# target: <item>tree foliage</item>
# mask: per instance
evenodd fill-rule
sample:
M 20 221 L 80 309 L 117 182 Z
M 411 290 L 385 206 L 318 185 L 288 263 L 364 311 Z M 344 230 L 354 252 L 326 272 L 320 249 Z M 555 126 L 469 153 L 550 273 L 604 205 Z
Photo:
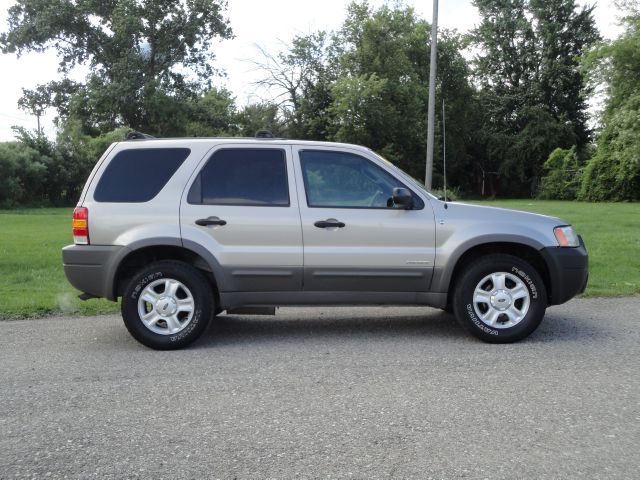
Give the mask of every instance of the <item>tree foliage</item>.
M 55 143 L 40 133 L 18 129 L 18 142 L 0 143 L 0 206 L 27 204 L 73 204 L 93 164 L 112 141 L 119 141 L 132 129 L 161 136 L 250 136 L 265 128 L 282 137 L 350 142 L 370 147 L 418 178 L 423 178 L 426 153 L 426 116 L 429 74 L 430 25 L 405 4 L 393 1 L 374 8 L 365 0 L 351 1 L 343 25 L 334 32 L 319 31 L 295 37 L 280 53 L 260 49 L 254 64 L 263 74 L 256 87 L 267 96 L 262 102 L 239 106 L 229 89 L 213 87 L 212 40 L 231 37 L 223 0 L 17 0 L 9 9 L 8 30 L 0 35 L 0 47 L 5 54 L 52 49 L 59 54 L 62 77 L 24 92 L 18 107 L 38 117 L 49 107 L 58 111 L 58 136 Z M 446 141 L 448 184 L 464 194 L 485 192 L 485 180 L 491 195 L 572 199 L 601 200 L 639 200 L 640 191 L 640 8 L 635 0 L 618 0 L 626 32 L 615 41 L 601 42 L 593 20 L 593 6 L 579 6 L 576 0 L 473 0 L 480 13 L 480 22 L 468 36 L 441 29 L 438 34 L 434 188 L 442 186 L 442 152 Z M 594 145 L 589 125 L 586 98 L 598 88 L 607 95 Z M 66 76 L 77 65 L 89 66 L 90 72 L 82 83 Z M 465 50 L 477 53 L 472 63 L 465 60 Z M 443 103 L 447 129 L 443 131 Z
M 287 49 L 276 54 L 272 54 L 262 47 L 258 47 L 261 59 L 252 62 L 258 70 L 262 71 L 263 77 L 255 83 L 257 87 L 271 94 L 272 102 L 276 104 L 283 121 L 286 125 L 287 134 L 293 138 L 316 139 L 326 139 L 329 119 L 327 115 L 331 100 L 331 86 L 338 76 L 335 67 L 336 55 L 335 44 L 331 43 L 326 32 L 320 31 L 307 35 L 297 35 Z
M 594 6 L 578 8 L 574 0 L 475 0 L 474 4 L 479 8 L 481 22 L 472 34 L 472 42 L 480 51 L 475 60 L 475 76 L 481 89 L 480 96 L 484 115 L 481 134 L 486 150 L 486 170 L 496 170 L 503 179 L 503 191 L 508 194 L 534 193 L 539 175 L 543 174 L 543 163 L 556 147 L 567 148 L 575 144 L 580 152 L 588 143 L 590 134 L 586 122 L 587 118 L 583 75 L 579 68 L 578 57 L 599 38 L 592 14 Z
M 558 148 L 553 151 L 545 163 L 544 167 L 546 174 L 541 180 L 537 197 L 543 199 L 568 200 L 575 200 L 580 187 L 582 176 L 582 171 L 575 145 L 569 149 L 564 149 Z
M 605 86 L 606 100 L 602 115 L 602 129 L 597 138 L 597 151 L 586 167 L 579 198 L 590 200 L 640 200 L 640 8 L 635 2 L 618 2 L 619 7 L 625 12 L 622 23 L 626 30 L 619 38 L 613 41 L 600 43 L 585 58 L 584 67 L 592 83 Z
M 284 113 L 282 117 L 289 135 L 300 138 L 322 139 L 363 144 L 379 152 L 417 177 L 423 177 L 426 154 L 426 103 L 428 87 L 430 25 L 418 17 L 412 8 L 397 4 L 373 8 L 366 2 L 351 2 L 347 8 L 347 17 L 339 30 L 330 34 L 322 32 L 295 38 L 290 48 L 274 56 L 262 50 L 264 60 L 256 64 L 265 74 L 259 84 L 270 90 Z M 475 127 L 474 93 L 468 81 L 469 73 L 468 66 L 461 53 L 463 46 L 460 36 L 452 32 L 442 31 L 440 37 L 438 60 L 438 97 L 446 99 L 446 113 L 450 127 L 447 144 L 451 178 L 466 187 L 470 185 L 468 173 L 471 158 L 469 148 Z M 437 136 L 436 164 L 441 165 L 442 135 L 439 129 Z M 437 118 L 441 123 L 441 108 Z
M 90 66 L 90 71 L 84 84 L 52 82 L 46 86 L 50 97 L 64 104 L 60 112 L 82 120 L 84 130 L 89 133 L 104 132 L 122 125 L 136 129 L 168 135 L 182 132 L 186 117 L 185 102 L 207 84 L 215 71 L 211 63 L 213 56 L 209 47 L 215 37 L 228 38 L 232 33 L 222 14 L 225 4 L 218 0 L 190 0 L 177 2 L 172 0 L 19 0 L 9 8 L 9 31 L 0 35 L 0 44 L 4 53 L 18 53 L 54 49 L 60 58 L 60 70 L 64 75 L 79 64 Z

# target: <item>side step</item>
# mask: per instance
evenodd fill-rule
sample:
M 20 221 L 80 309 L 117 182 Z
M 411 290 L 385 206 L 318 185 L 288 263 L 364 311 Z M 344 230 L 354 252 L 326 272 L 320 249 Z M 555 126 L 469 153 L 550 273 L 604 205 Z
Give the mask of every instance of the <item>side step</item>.
M 276 307 L 239 307 L 235 308 L 227 309 L 226 313 L 230 315 L 275 315 Z

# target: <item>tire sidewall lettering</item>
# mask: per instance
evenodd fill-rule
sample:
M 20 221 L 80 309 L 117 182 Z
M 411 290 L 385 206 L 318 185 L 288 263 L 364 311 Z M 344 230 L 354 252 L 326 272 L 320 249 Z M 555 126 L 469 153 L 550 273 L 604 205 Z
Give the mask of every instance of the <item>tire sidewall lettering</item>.
M 538 290 L 533 280 L 528 274 L 517 266 L 512 266 L 511 273 L 516 275 L 520 277 L 525 284 L 529 290 L 531 295 L 531 300 L 538 300 Z
M 201 310 L 198 308 L 196 308 L 193 317 L 190 322 L 188 326 L 177 334 L 169 337 L 170 341 L 173 342 L 179 341 L 187 336 L 195 329 L 199 322 L 201 317 Z
M 466 307 L 467 314 L 472 322 L 473 322 L 475 326 L 484 332 L 491 335 L 499 335 L 499 331 L 496 329 L 492 329 L 485 324 L 480 320 L 477 317 L 474 311 L 473 305 L 470 302 Z
M 141 292 L 147 284 L 164 276 L 163 272 L 156 272 L 146 276 L 141 279 L 135 287 L 131 294 L 131 299 L 136 300 Z

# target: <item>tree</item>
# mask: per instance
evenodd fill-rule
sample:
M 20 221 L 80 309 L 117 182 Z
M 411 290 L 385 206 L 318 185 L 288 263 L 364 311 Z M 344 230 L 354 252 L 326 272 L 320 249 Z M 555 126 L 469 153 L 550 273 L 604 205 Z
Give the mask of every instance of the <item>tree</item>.
M 558 148 L 553 151 L 545 163 L 544 167 L 546 174 L 541 180 L 537 196 L 542 199 L 569 200 L 575 200 L 581 183 L 582 171 L 575 145 L 569 149 L 562 149 Z
M 599 38 L 592 15 L 593 7 L 578 8 L 574 0 L 475 0 L 481 19 L 479 26 L 472 32 L 471 39 L 480 52 L 476 57 L 474 73 L 480 87 L 484 116 L 481 135 L 486 153 L 486 170 L 498 171 L 503 180 L 502 185 L 504 193 L 521 195 L 523 191 L 534 192 L 545 161 L 555 148 L 568 148 L 576 144 L 579 156 L 591 137 L 586 124 L 585 86 L 583 76 L 579 68 L 578 57 Z
M 347 17 L 340 30 L 331 33 L 319 32 L 295 38 L 290 47 L 276 55 L 261 50 L 265 60 L 255 63 L 265 76 L 258 83 L 270 92 L 279 109 L 279 117 L 285 125 L 285 133 L 290 137 L 358 143 L 374 149 L 417 177 L 423 177 L 426 152 L 426 104 L 428 84 L 428 42 L 430 25 L 416 15 L 414 10 L 401 4 L 387 5 L 374 9 L 366 1 L 349 3 Z M 447 143 L 451 180 L 464 188 L 470 188 L 474 180 L 468 173 L 473 162 L 470 152 L 478 115 L 473 90 L 468 81 L 469 71 L 467 64 L 460 52 L 464 46 L 461 37 L 454 33 L 445 31 L 440 36 L 437 89 L 439 98 L 445 98 L 449 129 Z M 436 159 L 441 160 L 442 134 L 438 131 Z M 436 175 L 436 183 L 443 178 Z
M 269 92 L 273 100 L 278 106 L 282 117 L 287 126 L 287 134 L 294 138 L 323 140 L 327 138 L 328 124 L 328 109 L 331 102 L 331 87 L 336 78 L 334 45 L 330 43 L 326 32 L 320 31 L 305 36 L 297 35 L 285 50 L 275 55 L 271 54 L 262 47 L 258 47 L 263 60 L 253 62 L 257 69 L 261 70 L 265 75 L 255 83 Z
M 602 42 L 593 48 L 584 59 L 584 67 L 593 85 L 605 86 L 606 100 L 602 115 L 602 128 L 597 138 L 597 149 L 593 157 L 586 166 L 579 197 L 586 200 L 640 200 L 640 8 L 637 3 L 618 1 L 617 6 L 625 13 L 621 21 L 626 31 L 617 39 L 609 42 Z
M 202 94 L 191 100 L 188 106 L 189 113 L 186 131 L 186 136 L 233 136 L 238 134 L 239 128 L 237 124 L 238 118 L 237 108 L 235 103 L 235 99 L 230 91 L 224 88 L 220 89 L 213 87 Z
M 337 61 L 339 77 L 331 89 L 329 138 L 333 140 L 362 143 L 386 156 L 417 178 L 423 178 L 426 153 L 426 107 L 428 91 L 429 24 L 418 17 L 411 7 L 385 5 L 374 10 L 365 2 L 349 5 L 345 22 L 335 38 L 333 51 L 339 55 Z M 439 37 L 437 98 L 445 100 L 448 130 L 447 143 L 449 178 L 453 183 L 464 188 L 469 188 L 473 178 L 468 173 L 473 162 L 469 150 L 475 128 L 475 100 L 473 91 L 468 82 L 469 69 L 460 52 L 463 47 L 461 38 L 455 33 L 443 31 Z M 442 162 L 442 132 L 437 130 L 435 163 L 439 168 Z M 437 108 L 438 116 L 441 125 L 441 109 Z M 435 176 L 436 184 L 443 177 Z
M 241 109 L 238 115 L 239 135 L 246 137 L 254 137 L 257 131 L 265 129 L 269 130 L 277 137 L 284 137 L 287 128 L 283 121 L 279 115 L 279 108 L 277 104 L 268 102 L 261 102 L 263 103 L 250 104 Z
M 3 52 L 21 54 L 27 51 L 43 51 L 52 47 L 60 55 L 60 71 L 65 74 L 78 64 L 88 65 L 91 69 L 84 84 L 74 86 L 73 92 L 59 108 L 59 114 L 81 118 L 86 132 L 107 131 L 122 125 L 149 132 L 168 135 L 182 132 L 186 114 L 184 108 L 185 100 L 191 98 L 205 86 L 216 71 L 210 63 L 214 57 L 210 50 L 212 40 L 217 37 L 229 38 L 232 32 L 222 14 L 225 4 L 222 0 L 190 0 L 177 2 L 172 0 L 18 0 L 9 10 L 9 30 L 0 35 L 0 44 Z M 61 101 L 68 92 L 69 83 L 52 82 L 45 87 Z
M 52 103 L 50 93 L 45 86 L 40 86 L 33 90 L 29 90 L 22 88 L 23 96 L 19 99 L 18 104 L 19 108 L 37 117 L 37 130 L 38 136 L 42 134 L 41 124 L 40 119 L 46 110 Z

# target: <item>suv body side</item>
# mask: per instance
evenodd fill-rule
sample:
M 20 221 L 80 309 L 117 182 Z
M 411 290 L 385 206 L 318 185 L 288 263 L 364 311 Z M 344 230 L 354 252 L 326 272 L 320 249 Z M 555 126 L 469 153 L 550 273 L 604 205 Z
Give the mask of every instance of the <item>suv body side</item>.
M 419 188 L 412 179 L 365 148 L 352 145 L 272 140 L 210 139 L 182 139 L 178 144 L 191 152 L 153 199 L 139 203 L 98 202 L 94 198 L 96 186 L 110 162 L 118 153 L 126 150 L 152 148 L 175 148 L 176 139 L 169 140 L 129 141 L 112 145 L 97 164 L 87 182 L 78 205 L 89 209 L 90 245 L 71 245 L 63 250 L 64 269 L 71 284 L 89 295 L 115 300 L 120 295 L 121 265 L 130 255 L 143 249 L 171 247 L 182 251 L 201 269 L 211 273 L 221 309 L 245 305 L 396 303 L 446 306 L 457 268 L 469 253 L 482 248 L 507 249 L 524 248 L 538 256 L 549 287 L 551 304 L 561 303 L 584 289 L 586 282 L 586 253 L 583 245 L 578 249 L 558 249 L 553 233 L 553 227 L 566 224 L 555 218 L 500 209 L 442 202 Z M 309 205 L 299 154 L 306 150 L 322 150 L 349 153 L 365 158 L 409 188 L 424 204 L 419 210 L 384 209 L 318 208 Z M 289 203 L 288 207 L 211 205 L 195 205 L 188 202 L 189 191 L 197 175 L 214 153 L 225 148 L 279 149 L 285 152 Z M 333 218 L 342 221 L 357 232 L 349 238 L 348 230 L 315 228 L 314 222 Z M 195 220 L 216 216 L 229 222 L 224 226 L 205 227 L 195 225 Z M 375 215 L 384 217 L 384 221 L 377 221 Z

